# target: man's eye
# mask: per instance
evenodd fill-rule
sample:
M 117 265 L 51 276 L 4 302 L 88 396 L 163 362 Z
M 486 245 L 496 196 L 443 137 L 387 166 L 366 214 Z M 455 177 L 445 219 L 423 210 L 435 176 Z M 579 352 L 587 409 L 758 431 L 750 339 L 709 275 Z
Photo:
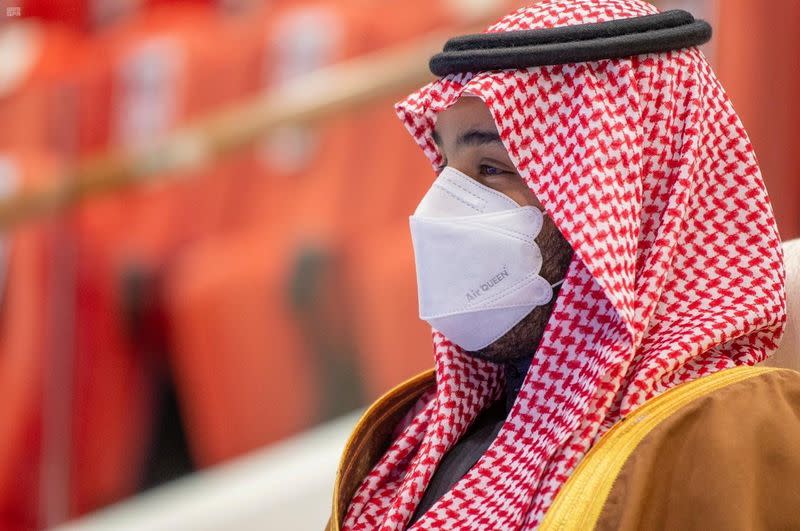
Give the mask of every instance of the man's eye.
M 489 176 L 498 175 L 505 173 L 504 171 L 500 169 L 493 166 L 487 165 L 479 165 L 479 171 L 481 175 L 485 175 Z

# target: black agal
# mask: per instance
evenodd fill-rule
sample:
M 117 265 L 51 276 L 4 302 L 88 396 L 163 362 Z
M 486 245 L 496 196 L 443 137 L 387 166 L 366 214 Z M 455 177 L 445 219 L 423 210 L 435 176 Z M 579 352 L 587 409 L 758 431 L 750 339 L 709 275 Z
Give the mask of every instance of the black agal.
M 430 69 L 437 77 L 456 73 L 522 68 L 618 58 L 650 53 L 658 53 L 690 47 L 705 43 L 711 38 L 711 26 L 703 20 L 695 20 L 691 14 L 682 10 L 673 10 L 656 14 L 604 22 L 541 29 L 466 35 L 450 39 L 444 46 L 444 50 L 431 58 Z

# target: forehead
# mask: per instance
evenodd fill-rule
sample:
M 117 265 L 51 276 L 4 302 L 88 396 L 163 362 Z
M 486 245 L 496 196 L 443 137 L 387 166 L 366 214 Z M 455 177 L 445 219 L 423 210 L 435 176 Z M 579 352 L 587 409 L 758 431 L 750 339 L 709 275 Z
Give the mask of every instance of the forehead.
M 480 98 L 472 96 L 462 97 L 451 106 L 437 114 L 434 129 L 435 134 L 445 142 L 452 139 L 462 131 L 469 129 L 488 131 L 497 131 L 496 125 L 489 109 Z

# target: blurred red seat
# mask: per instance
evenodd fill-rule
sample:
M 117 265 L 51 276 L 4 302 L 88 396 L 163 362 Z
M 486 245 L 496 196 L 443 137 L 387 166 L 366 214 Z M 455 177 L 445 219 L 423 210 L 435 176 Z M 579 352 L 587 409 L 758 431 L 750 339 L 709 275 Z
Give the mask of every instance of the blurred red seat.
M 319 420 L 325 409 L 314 346 L 309 344 L 306 331 L 290 299 L 291 287 L 307 249 L 326 257 L 336 255 L 341 237 L 344 200 L 356 175 L 348 165 L 357 134 L 352 116 L 334 118 L 316 126 L 285 127 L 268 135 L 237 162 L 241 175 L 234 176 L 235 186 L 225 230 L 185 251 L 169 272 L 165 288 L 172 339 L 170 350 L 182 409 L 187 419 L 190 444 L 200 465 L 215 463 L 293 434 Z M 333 2 L 300 2 L 265 12 L 259 29 L 263 45 L 252 60 L 253 85 L 266 89 L 290 78 L 364 52 L 362 13 Z
M 153 319 L 161 312 L 158 297 L 161 272 L 183 246 L 221 225 L 231 180 L 223 177 L 228 170 L 225 161 L 175 175 L 175 179 L 155 186 L 143 185 L 84 204 L 71 218 L 78 249 L 78 284 L 73 459 L 73 514 L 80 514 L 136 492 L 142 480 L 142 471 L 150 446 L 154 421 L 156 394 L 163 369 L 163 338 L 153 337 Z M 141 149 L 177 126 L 229 102 L 243 90 L 238 79 L 229 75 L 229 62 L 239 58 L 208 35 L 216 34 L 234 48 L 246 32 L 224 24 L 209 7 L 172 5 L 146 10 L 92 37 L 92 74 L 86 97 L 92 104 L 82 116 L 82 149 L 85 154 L 108 149 Z M 140 315 L 138 304 L 144 304 L 147 315 Z M 131 301 L 131 295 L 148 300 Z
M 40 518 L 43 469 L 43 404 L 46 397 L 49 401 L 69 398 L 58 396 L 60 382 L 52 380 L 52 370 L 56 357 L 70 355 L 70 345 L 66 344 L 54 319 L 58 316 L 56 302 L 70 287 L 57 284 L 57 268 L 63 265 L 55 259 L 57 242 L 52 226 L 46 223 L 30 223 L 5 235 L 0 240 L 0 403 L 0 511 L 0 528 L 9 531 L 34 529 L 42 525 Z M 5 197 L 45 185 L 58 167 L 54 157 L 37 150 L 0 150 L 0 196 Z M 59 487 L 56 477 L 52 486 Z M 47 380 L 47 394 L 44 388 Z

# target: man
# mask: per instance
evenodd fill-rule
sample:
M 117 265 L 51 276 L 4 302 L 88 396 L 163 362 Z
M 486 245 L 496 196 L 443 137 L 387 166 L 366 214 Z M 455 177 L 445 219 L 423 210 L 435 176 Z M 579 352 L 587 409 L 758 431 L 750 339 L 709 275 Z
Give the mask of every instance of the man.
M 422 317 L 434 327 L 436 368 L 391 391 L 366 413 L 346 447 L 334 495 L 333 529 L 692 529 L 799 528 L 800 491 L 779 487 L 795 482 L 800 465 L 794 442 L 800 435 L 800 374 L 749 367 L 765 359 L 779 342 L 786 319 L 780 241 L 752 147 L 727 97 L 696 46 L 709 38 L 709 27 L 682 11 L 663 14 L 640 0 L 543 1 L 507 16 L 482 35 L 452 39 L 430 65 L 441 78 L 398 104 L 398 114 L 439 173 L 411 219 Z

